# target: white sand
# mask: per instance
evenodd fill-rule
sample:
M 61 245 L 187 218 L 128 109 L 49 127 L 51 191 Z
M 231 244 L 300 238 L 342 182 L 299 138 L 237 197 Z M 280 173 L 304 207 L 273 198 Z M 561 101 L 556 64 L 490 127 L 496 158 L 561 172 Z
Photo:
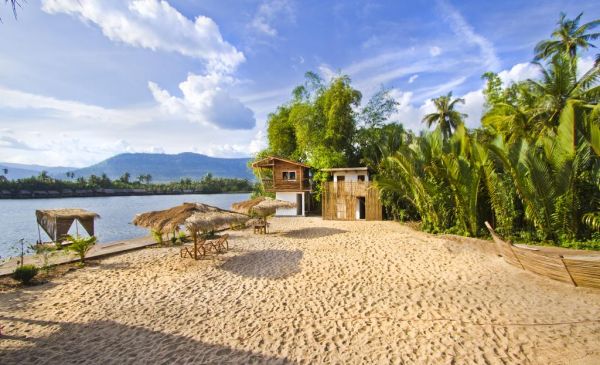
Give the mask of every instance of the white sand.
M 600 364 L 600 290 L 577 288 L 516 269 L 498 258 L 440 238 L 432 237 L 392 222 L 335 222 L 312 218 L 279 218 L 272 220 L 273 235 L 253 235 L 250 231 L 232 232 L 230 253 L 199 262 L 179 258 L 177 248 L 147 249 L 102 260 L 101 265 L 72 272 L 52 283 L 0 295 L 0 322 L 5 336 L 0 339 L 0 364 L 147 363 L 310 363 L 525 364 Z

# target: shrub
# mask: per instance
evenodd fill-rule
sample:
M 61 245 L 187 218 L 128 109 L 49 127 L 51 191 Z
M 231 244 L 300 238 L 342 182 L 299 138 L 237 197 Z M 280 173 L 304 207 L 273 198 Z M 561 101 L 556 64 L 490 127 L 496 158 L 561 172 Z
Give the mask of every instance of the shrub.
M 87 237 L 78 237 L 68 236 L 68 239 L 72 242 L 68 247 L 67 245 L 67 250 L 71 251 L 75 253 L 79 256 L 81 264 L 83 265 L 85 257 L 89 250 L 93 247 L 97 240 L 95 236 Z
M 38 270 L 37 266 L 33 265 L 24 265 L 17 267 L 13 275 L 13 278 L 21 282 L 21 283 L 25 285 L 29 285 L 32 279 L 37 275 L 38 271 Z
M 180 243 L 184 243 L 187 242 L 187 236 L 185 232 L 184 231 L 180 231 L 178 234 L 178 238 L 177 238 Z
M 164 233 L 162 230 L 156 229 L 152 229 L 151 232 L 151 234 L 153 238 L 157 244 L 162 244 L 164 240 L 163 235 L 164 237 Z

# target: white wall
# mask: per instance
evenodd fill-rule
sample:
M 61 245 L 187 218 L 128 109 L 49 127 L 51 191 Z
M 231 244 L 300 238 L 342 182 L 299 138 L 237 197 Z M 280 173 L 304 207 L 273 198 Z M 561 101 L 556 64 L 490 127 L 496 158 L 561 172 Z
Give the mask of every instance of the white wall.
M 345 181 L 348 182 L 354 182 L 358 181 L 358 176 L 360 175 L 364 175 L 365 177 L 365 181 L 369 181 L 369 177 L 367 171 L 354 172 L 347 171 L 349 172 L 341 171 L 339 172 L 333 172 L 333 181 L 337 183 L 337 177 L 340 176 L 345 176 Z
M 302 192 L 276 192 L 276 199 L 287 201 L 294 203 L 297 203 L 297 194 L 302 194 L 302 215 L 305 215 L 304 206 L 305 208 L 304 200 L 306 195 Z M 292 208 L 286 209 L 278 208 L 276 212 L 276 216 L 297 216 L 297 208 Z

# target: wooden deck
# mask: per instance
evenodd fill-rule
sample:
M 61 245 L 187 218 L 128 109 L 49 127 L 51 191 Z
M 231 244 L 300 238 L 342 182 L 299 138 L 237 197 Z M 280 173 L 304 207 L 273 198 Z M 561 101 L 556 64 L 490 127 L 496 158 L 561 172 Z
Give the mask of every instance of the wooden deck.
M 92 248 L 85 259 L 90 259 L 99 258 L 128 251 L 144 248 L 156 244 L 152 237 L 141 237 L 133 239 L 116 241 L 104 244 L 97 244 Z M 58 251 L 58 253 L 52 256 L 49 260 L 49 265 L 56 265 L 70 263 L 80 261 L 73 253 L 62 251 Z M 14 258 L 0 265 L 0 277 L 10 275 L 13 273 L 18 264 L 18 258 Z M 37 255 L 27 255 L 24 259 L 24 264 L 34 264 L 39 267 L 43 265 L 41 257 Z

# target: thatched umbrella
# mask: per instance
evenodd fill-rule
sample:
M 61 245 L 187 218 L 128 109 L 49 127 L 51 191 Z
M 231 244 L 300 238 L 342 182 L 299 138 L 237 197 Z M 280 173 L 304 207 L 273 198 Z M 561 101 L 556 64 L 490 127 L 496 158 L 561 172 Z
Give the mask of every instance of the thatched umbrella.
M 275 199 L 269 198 L 265 198 L 263 201 L 255 205 L 251 208 L 251 212 L 263 218 L 265 223 L 265 233 L 266 231 L 267 221 L 267 217 L 276 213 L 277 208 L 296 208 L 296 203 Z
M 165 230 L 173 231 L 179 229 L 180 226 L 184 225 L 187 219 L 196 213 L 203 213 L 223 211 L 222 209 L 202 203 L 184 203 L 181 205 L 165 210 L 148 212 L 136 215 L 133 221 L 134 225 L 162 231 Z
M 205 232 L 210 231 L 228 224 L 239 223 L 245 223 L 250 217 L 246 215 L 228 211 L 222 210 L 220 211 L 202 213 L 196 213 L 186 219 L 185 224 L 193 239 L 194 243 L 194 259 L 197 259 L 197 252 L 198 232 L 201 231 Z
M 260 197 L 259 197 L 240 202 L 234 203 L 232 205 L 232 210 L 236 212 L 249 215 L 252 214 L 252 208 L 263 201 L 268 198 L 262 196 Z

